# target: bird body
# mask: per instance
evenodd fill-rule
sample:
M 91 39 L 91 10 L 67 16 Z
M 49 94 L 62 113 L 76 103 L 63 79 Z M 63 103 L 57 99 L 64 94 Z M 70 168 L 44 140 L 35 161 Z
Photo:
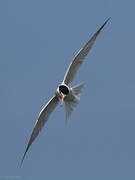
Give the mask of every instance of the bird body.
M 58 104 L 61 99 L 61 104 L 65 103 L 66 113 L 66 118 L 69 118 L 73 110 L 77 105 L 80 100 L 80 97 L 83 86 L 84 88 L 84 83 L 82 83 L 73 87 L 70 87 L 70 85 L 74 78 L 78 70 L 84 61 L 85 58 L 90 50 L 96 39 L 99 34 L 108 21 L 109 19 L 105 21 L 105 22 L 92 37 L 86 44 L 78 53 L 73 59 L 70 64 L 64 77 L 64 79 L 60 85 L 58 87 L 54 95 L 45 106 L 41 111 L 36 122 L 31 136 L 29 142 L 27 146 L 21 162 L 21 165 L 29 148 L 42 129 L 44 125 L 47 121 L 50 115 L 56 107 Z

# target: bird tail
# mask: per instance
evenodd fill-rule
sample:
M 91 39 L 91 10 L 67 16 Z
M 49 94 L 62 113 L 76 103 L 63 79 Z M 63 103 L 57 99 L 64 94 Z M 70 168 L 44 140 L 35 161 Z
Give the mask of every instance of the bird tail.
M 81 93 L 83 88 L 85 84 L 86 83 L 82 83 L 78 85 L 77 85 L 72 88 L 72 92 L 74 96 L 75 94 L 75 96 L 79 101 L 80 99 Z
M 79 103 L 82 90 L 83 86 L 84 88 L 85 83 L 80 83 L 82 84 L 77 85 L 72 88 L 71 89 L 71 94 L 70 95 L 66 97 L 64 103 L 65 101 L 66 115 L 66 119 L 68 119 L 71 114 L 73 110 L 77 105 Z

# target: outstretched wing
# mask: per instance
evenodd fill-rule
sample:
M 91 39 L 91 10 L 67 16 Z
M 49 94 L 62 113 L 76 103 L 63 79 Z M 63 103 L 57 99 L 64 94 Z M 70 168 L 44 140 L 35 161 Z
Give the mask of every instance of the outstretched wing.
M 38 118 L 36 122 L 31 136 L 25 152 L 22 159 L 21 164 L 22 166 L 23 161 L 28 150 L 31 145 L 35 139 L 38 135 L 39 133 L 42 129 L 42 128 L 47 121 L 50 115 L 57 105 L 59 101 L 58 97 L 55 94 L 50 100 L 41 111 Z
M 86 44 L 78 53 L 71 62 L 64 77 L 64 78 L 63 82 L 68 85 L 69 84 L 71 83 L 77 72 L 77 71 L 82 64 L 85 58 L 89 52 L 97 37 L 103 28 L 109 20 L 110 18 L 105 21 L 105 22 L 99 29 Z

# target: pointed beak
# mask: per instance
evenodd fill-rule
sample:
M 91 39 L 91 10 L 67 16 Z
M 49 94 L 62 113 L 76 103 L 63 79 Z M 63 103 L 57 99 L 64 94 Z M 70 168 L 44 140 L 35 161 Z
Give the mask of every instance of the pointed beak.
M 64 98 L 65 97 L 61 96 L 61 105 L 63 105 Z

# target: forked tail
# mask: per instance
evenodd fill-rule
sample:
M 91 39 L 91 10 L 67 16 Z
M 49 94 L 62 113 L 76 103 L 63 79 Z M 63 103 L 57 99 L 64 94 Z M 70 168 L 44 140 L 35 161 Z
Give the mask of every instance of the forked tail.
M 78 98 L 79 98 L 80 101 L 80 99 L 81 94 L 82 90 L 83 86 L 84 88 L 85 83 L 81 83 L 81 84 L 74 86 L 72 89 L 73 94 Z
M 77 105 L 79 103 L 82 90 L 83 86 L 84 88 L 85 83 L 81 83 L 81 84 L 74 86 L 71 90 L 71 94 L 70 95 L 66 97 L 64 103 L 65 101 L 66 115 L 66 119 L 68 119 L 71 114 L 73 110 Z

